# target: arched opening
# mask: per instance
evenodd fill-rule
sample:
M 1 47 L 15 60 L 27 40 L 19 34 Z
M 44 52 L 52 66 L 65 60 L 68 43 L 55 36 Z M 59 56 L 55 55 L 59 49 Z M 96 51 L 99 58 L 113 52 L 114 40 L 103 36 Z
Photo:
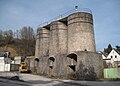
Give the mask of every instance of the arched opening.
M 34 72 L 36 72 L 36 74 L 39 67 L 39 60 L 40 59 L 36 58 L 34 60 Z
M 68 55 L 67 54 L 68 64 L 68 65 L 70 68 L 70 70 L 71 68 L 74 73 L 76 71 L 77 59 L 77 55 L 73 53 L 72 53 Z
M 39 59 L 37 58 L 35 58 L 35 61 L 39 62 Z
M 51 69 L 53 68 L 55 59 L 54 57 L 50 57 L 48 60 L 49 66 Z
M 77 55 L 73 53 L 70 54 L 66 56 L 71 60 L 71 64 L 69 65 L 76 65 L 77 63 Z

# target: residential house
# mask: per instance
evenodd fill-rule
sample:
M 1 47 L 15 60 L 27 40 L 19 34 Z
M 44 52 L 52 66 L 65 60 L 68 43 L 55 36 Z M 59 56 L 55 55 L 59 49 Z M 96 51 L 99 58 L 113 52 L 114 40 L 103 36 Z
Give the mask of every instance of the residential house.
M 118 50 L 112 49 L 112 50 L 106 57 L 103 53 L 102 55 L 103 61 L 105 61 L 108 67 L 120 67 L 120 52 L 116 51 Z

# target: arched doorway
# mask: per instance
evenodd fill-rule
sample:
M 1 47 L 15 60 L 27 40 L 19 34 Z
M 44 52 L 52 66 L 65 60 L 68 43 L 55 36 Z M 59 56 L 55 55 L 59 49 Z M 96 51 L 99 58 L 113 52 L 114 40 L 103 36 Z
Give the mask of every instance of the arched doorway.
M 40 59 L 36 58 L 34 60 L 34 72 L 36 72 L 36 74 L 39 69 L 39 60 Z
M 67 55 L 67 59 L 68 63 L 67 63 L 69 67 L 71 70 L 69 71 L 74 72 L 76 71 L 77 59 L 77 55 L 74 53 L 72 53 Z
M 49 57 L 48 61 L 49 71 L 49 76 L 51 77 L 53 74 L 53 70 L 55 59 L 54 57 Z
M 53 68 L 55 59 L 54 57 L 50 57 L 48 60 L 49 66 L 51 69 Z

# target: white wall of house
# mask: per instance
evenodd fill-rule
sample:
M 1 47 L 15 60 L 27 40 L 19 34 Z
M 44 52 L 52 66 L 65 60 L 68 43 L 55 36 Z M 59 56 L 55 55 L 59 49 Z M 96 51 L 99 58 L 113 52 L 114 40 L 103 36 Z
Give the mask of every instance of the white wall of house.
M 107 58 L 106 56 L 102 54 L 102 57 L 103 61 L 106 61 L 106 63 L 111 63 L 111 58 Z
M 107 57 L 106 56 L 102 54 L 102 59 L 107 59 Z
M 108 66 L 108 67 L 112 67 L 110 66 L 115 67 L 116 67 L 120 66 L 120 54 L 119 54 L 113 49 L 106 58 L 102 53 L 102 55 L 103 61 L 107 61 L 106 62 Z
M 113 49 L 107 57 L 107 59 L 111 59 L 111 63 L 113 63 L 115 61 L 120 61 L 120 55 Z

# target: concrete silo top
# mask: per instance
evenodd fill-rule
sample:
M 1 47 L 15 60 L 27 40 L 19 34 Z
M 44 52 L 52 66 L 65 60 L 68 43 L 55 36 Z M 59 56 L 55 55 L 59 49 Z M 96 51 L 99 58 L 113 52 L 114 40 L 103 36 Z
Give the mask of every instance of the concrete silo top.
M 88 23 L 94 24 L 93 23 L 93 17 L 91 13 L 83 12 L 75 12 L 77 13 L 73 13 L 69 15 L 67 19 L 68 21 L 68 25 L 79 22 Z
M 93 17 L 91 13 L 83 12 L 75 12 L 77 13 L 73 13 L 68 16 L 68 21 L 74 18 L 81 17 L 88 17 L 92 18 Z
M 55 21 L 51 22 L 50 26 L 51 24 L 50 29 L 51 30 L 64 30 L 62 29 L 66 30 L 66 25 L 62 22 L 58 21 Z

